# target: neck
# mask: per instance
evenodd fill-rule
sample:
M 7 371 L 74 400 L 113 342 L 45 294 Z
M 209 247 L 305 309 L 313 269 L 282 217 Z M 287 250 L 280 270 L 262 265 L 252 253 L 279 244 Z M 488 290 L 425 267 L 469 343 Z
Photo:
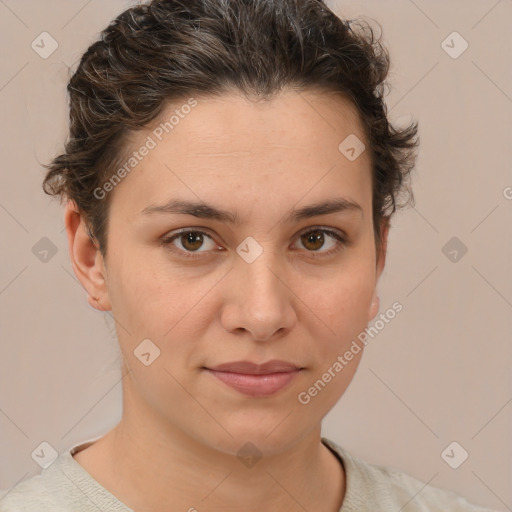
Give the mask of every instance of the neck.
M 124 399 L 123 417 L 116 427 L 88 448 L 75 455 L 75 459 L 102 485 L 121 501 L 134 510 L 168 512 L 206 510 L 214 512 L 240 508 L 248 512 L 257 512 L 264 510 L 295 512 L 310 510 L 325 512 L 339 512 L 345 491 L 345 478 L 343 467 L 332 452 L 320 442 L 320 425 L 305 436 L 282 451 L 268 454 L 260 458 L 249 452 L 247 457 L 241 457 L 237 454 L 222 452 L 191 437 L 177 426 L 165 424 L 147 404 Z

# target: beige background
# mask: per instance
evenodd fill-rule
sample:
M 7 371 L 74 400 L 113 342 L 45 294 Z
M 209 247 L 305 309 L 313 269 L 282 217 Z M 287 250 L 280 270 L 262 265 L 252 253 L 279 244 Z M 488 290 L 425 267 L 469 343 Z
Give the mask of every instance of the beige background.
M 399 300 L 405 309 L 368 344 L 359 372 L 345 395 L 324 421 L 324 434 L 367 461 L 397 467 L 430 484 L 451 489 L 475 502 L 501 511 L 512 510 L 512 346 L 511 342 L 512 314 L 512 199 L 511 147 L 512 95 L 512 1 L 351 0 L 328 3 L 338 14 L 350 17 L 361 15 L 378 20 L 392 56 L 391 90 L 387 99 L 392 120 L 407 121 L 411 116 L 420 121 L 421 151 L 414 177 L 416 205 L 395 216 L 390 238 L 387 266 L 380 281 L 381 313 Z M 2 236 L 0 299 L 2 338 L 0 349 L 0 488 L 7 488 L 40 470 L 30 454 L 44 440 L 60 452 L 81 441 L 101 435 L 117 423 L 122 409 L 119 358 L 111 316 L 91 309 L 70 265 L 63 222 L 63 208 L 41 191 L 42 166 L 61 149 L 67 131 L 67 71 L 114 16 L 133 3 L 128 1 L 0 0 L 0 102 L 2 115 L 0 213 Z M 453 440 L 469 452 L 469 457 L 457 470 L 447 466 L 440 454 Z M 42 31 L 48 31 L 60 46 L 44 60 L 30 46 Z M 454 60 L 440 44 L 455 30 L 470 44 L 467 50 Z M 454 235 L 469 249 L 459 261 L 453 263 L 441 250 Z M 58 252 L 46 262 L 39 261 L 32 249 L 44 236 L 52 241 Z

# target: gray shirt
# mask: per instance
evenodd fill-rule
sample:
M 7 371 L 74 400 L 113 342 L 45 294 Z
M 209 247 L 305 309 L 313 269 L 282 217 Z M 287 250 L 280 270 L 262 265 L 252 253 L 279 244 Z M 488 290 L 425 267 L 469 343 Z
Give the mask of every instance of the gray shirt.
M 367 463 L 353 456 L 336 443 L 322 437 L 322 441 L 337 457 L 344 467 L 346 476 L 346 488 L 344 500 L 340 512 L 396 512 L 403 508 L 409 512 L 445 511 L 456 512 L 496 512 L 488 508 L 478 507 L 469 503 L 463 498 L 450 491 L 428 485 L 403 472 L 386 467 Z M 39 474 L 22 481 L 9 490 L 0 491 L 0 512 L 86 512 L 99 511 L 134 512 L 95 480 L 71 455 L 85 448 L 95 440 L 88 440 L 60 454 L 54 462 Z

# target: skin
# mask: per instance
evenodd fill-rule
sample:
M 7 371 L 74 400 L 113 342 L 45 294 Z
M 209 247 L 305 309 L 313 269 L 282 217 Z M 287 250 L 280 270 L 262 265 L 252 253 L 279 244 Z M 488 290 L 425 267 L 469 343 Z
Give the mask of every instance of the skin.
M 123 360 L 123 415 L 119 424 L 99 440 L 75 455 L 75 460 L 115 496 L 134 510 L 169 512 L 191 510 L 299 511 L 308 510 L 338 512 L 345 494 L 344 467 L 320 441 L 321 421 L 348 388 L 362 356 L 363 349 L 306 406 L 298 402 L 298 393 L 308 390 L 347 349 L 379 310 L 376 287 L 385 263 L 388 223 L 382 225 L 383 250 L 377 255 L 372 222 L 371 162 L 368 149 L 351 162 L 337 148 L 352 132 L 367 144 L 354 106 L 339 96 L 285 89 L 269 102 L 252 103 L 234 91 L 219 97 L 197 97 L 198 105 L 110 192 L 111 206 L 108 228 L 108 252 L 105 260 L 87 235 L 84 220 L 71 200 L 66 207 L 65 220 L 73 269 L 88 293 L 90 306 L 114 314 Z M 271 359 L 290 361 L 305 367 L 286 388 L 267 398 L 254 398 L 237 392 L 201 368 L 236 360 L 267 361 Z M 204 202 L 237 213 L 240 225 L 180 214 L 140 215 L 144 207 L 164 203 L 172 198 Z M 340 196 L 360 204 L 362 211 L 345 211 L 287 223 L 283 220 L 290 210 Z M 179 237 L 165 247 L 158 239 L 181 228 L 203 229 L 210 237 L 194 245 Z M 249 235 L 259 243 L 264 252 L 250 264 L 236 253 L 237 246 Z M 147 367 L 132 352 L 147 337 L 160 349 L 160 355 Z M 312 227 L 344 232 L 350 243 L 343 245 L 324 232 L 323 242 L 312 243 L 302 236 Z M 252 468 L 242 464 L 236 453 L 250 440 L 263 456 Z M 135 132 L 127 143 L 128 153 L 141 147 L 152 129 Z M 187 260 L 186 248 L 199 258 Z M 331 255 L 322 254 L 338 246 L 340 251 Z M 161 117 L 167 120 L 175 105 Z

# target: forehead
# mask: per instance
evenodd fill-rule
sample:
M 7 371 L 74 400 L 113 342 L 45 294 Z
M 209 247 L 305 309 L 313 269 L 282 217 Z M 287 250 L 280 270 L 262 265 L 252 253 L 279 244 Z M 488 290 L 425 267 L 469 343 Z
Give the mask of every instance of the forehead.
M 370 158 L 365 135 L 357 110 L 351 102 L 341 96 L 314 91 L 300 92 L 288 88 L 270 100 L 252 101 L 235 92 L 216 97 L 198 95 L 168 104 L 161 115 L 146 128 L 132 133 L 125 143 L 125 163 L 137 151 L 137 162 L 114 189 L 112 200 L 112 210 L 116 201 L 131 218 L 152 202 L 168 200 L 173 191 L 180 191 L 194 199 L 211 198 L 213 192 L 224 200 L 235 192 L 249 202 L 265 192 L 284 201 L 288 198 L 295 203 L 311 189 L 310 195 L 324 193 L 334 187 L 347 190 L 360 197 L 367 194 L 371 179 Z M 358 141 L 367 148 L 353 161 L 344 152 L 347 141 Z M 152 148 L 140 155 L 144 146 Z M 117 201 L 116 196 L 123 197 L 123 201 Z
M 200 145 L 235 144 L 240 147 L 247 146 L 252 150 L 258 145 L 267 144 L 280 147 L 287 142 L 293 143 L 303 142 L 306 138 L 312 145 L 316 143 L 320 146 L 333 141 L 324 139 L 329 132 L 335 140 L 345 133 L 355 133 L 362 139 L 366 138 L 361 125 L 358 112 L 354 104 L 340 94 L 313 90 L 300 92 L 292 88 L 286 88 L 271 99 L 249 99 L 235 91 L 218 96 L 196 96 L 176 101 L 166 107 L 161 115 L 147 128 L 159 138 L 159 134 L 163 129 L 162 138 L 172 133 L 179 136 L 179 132 L 187 131 L 187 137 L 191 137 Z M 193 101 L 197 105 L 192 108 L 186 108 Z M 170 132 L 164 130 L 173 124 Z

